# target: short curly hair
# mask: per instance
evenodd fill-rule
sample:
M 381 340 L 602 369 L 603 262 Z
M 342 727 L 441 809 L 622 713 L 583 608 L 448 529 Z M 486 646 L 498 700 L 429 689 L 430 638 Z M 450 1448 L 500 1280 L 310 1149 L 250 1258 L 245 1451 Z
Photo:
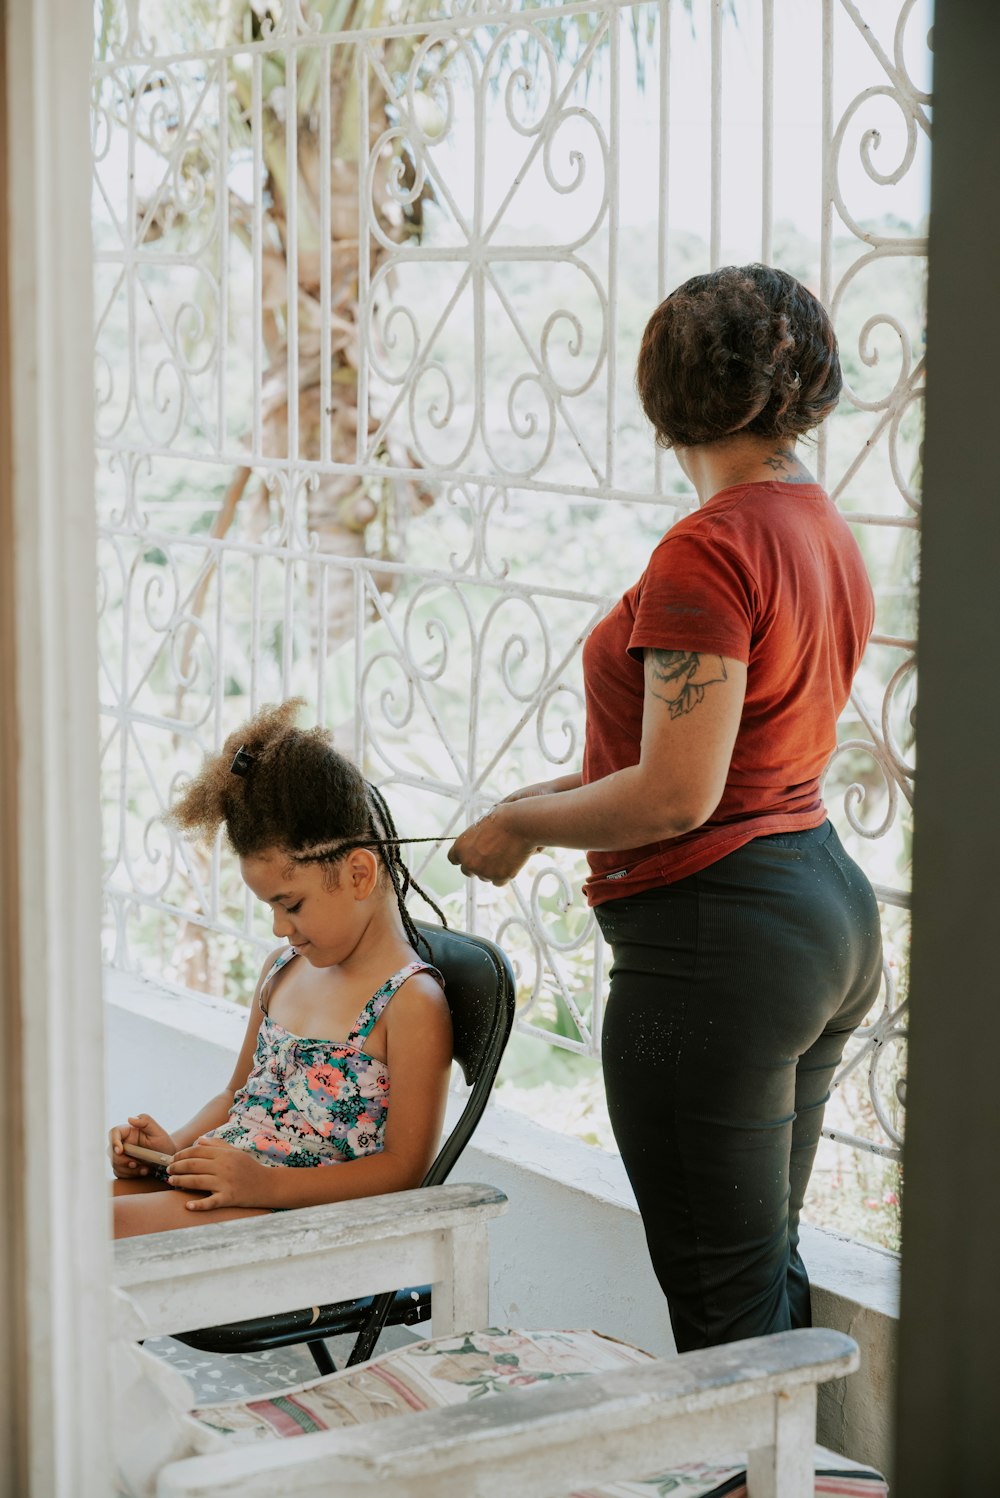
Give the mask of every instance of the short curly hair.
M 657 443 L 666 448 L 696 446 L 743 432 L 779 439 L 798 436 L 818 426 L 838 403 L 842 382 L 837 342 L 830 319 L 818 299 L 790 274 L 768 266 L 755 264 L 724 268 L 689 279 L 668 296 L 651 316 L 644 332 L 638 360 L 636 382 L 643 409 L 656 430 Z
M 444 914 L 412 876 L 401 857 L 395 825 L 383 797 L 354 764 L 335 749 L 330 734 L 322 728 L 300 729 L 295 722 L 304 700 L 291 699 L 279 705 L 265 707 L 228 736 L 220 752 L 207 756 L 199 773 L 188 782 L 166 816 L 166 822 L 208 841 L 223 827 L 230 846 L 240 858 L 252 858 L 275 850 L 288 855 L 289 864 L 321 864 L 328 887 L 337 887 L 339 862 L 354 848 L 369 847 L 376 853 L 395 892 L 403 927 L 412 946 L 425 943 L 404 905 L 408 889 L 414 888 L 446 926 Z
M 318 844 L 370 835 L 370 809 L 366 781 L 357 767 L 334 748 L 329 734 L 321 728 L 301 729 L 294 722 L 304 704 L 301 699 L 292 699 L 277 706 L 265 707 L 228 737 L 219 753 L 207 756 L 199 773 L 187 784 L 167 815 L 167 821 L 199 838 L 211 839 L 222 825 L 232 850 L 240 857 L 254 857 L 275 849 L 294 855 Z M 241 749 L 245 755 L 245 774 L 232 773 L 233 760 Z

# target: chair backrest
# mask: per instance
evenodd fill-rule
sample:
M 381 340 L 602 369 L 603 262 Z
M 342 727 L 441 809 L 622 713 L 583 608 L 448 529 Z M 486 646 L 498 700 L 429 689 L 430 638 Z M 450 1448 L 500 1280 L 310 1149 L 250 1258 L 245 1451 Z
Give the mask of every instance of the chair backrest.
M 515 984 L 510 962 L 501 949 L 485 938 L 424 923 L 416 923 L 431 951 L 430 961 L 442 972 L 453 1025 L 454 1055 L 471 1090 L 459 1119 L 449 1132 L 422 1185 L 436 1185 L 444 1181 L 478 1123 L 490 1095 L 513 1022 L 515 1006 Z
M 429 946 L 431 962 L 441 971 L 453 1022 L 454 1054 L 471 1089 L 456 1124 L 449 1130 L 421 1186 L 435 1186 L 444 1182 L 468 1141 L 486 1106 L 513 1023 L 515 1008 L 515 981 L 509 960 L 500 948 L 485 938 L 450 929 L 418 922 L 417 928 Z M 347 1362 L 348 1367 L 369 1360 L 398 1293 L 390 1290 L 374 1298 Z

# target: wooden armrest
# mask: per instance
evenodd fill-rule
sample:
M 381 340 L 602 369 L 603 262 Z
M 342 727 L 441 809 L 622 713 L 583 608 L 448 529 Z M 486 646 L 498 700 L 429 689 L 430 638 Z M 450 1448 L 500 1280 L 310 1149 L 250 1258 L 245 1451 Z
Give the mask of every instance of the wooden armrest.
M 220 1324 L 246 1317 L 373 1294 L 408 1284 L 437 1283 L 451 1274 L 459 1239 L 486 1264 L 482 1249 L 486 1221 L 506 1210 L 506 1196 L 492 1186 L 451 1184 L 277 1213 L 265 1216 L 120 1240 L 115 1246 L 112 1283 L 117 1289 L 114 1335 L 132 1339 Z
M 859 1361 L 857 1345 L 841 1333 L 818 1329 L 788 1332 L 517 1393 L 504 1393 L 463 1405 L 285 1441 L 279 1440 L 171 1464 L 160 1475 L 157 1498 L 272 1498 L 276 1491 L 299 1498 L 349 1498 L 489 1498 L 516 1491 L 520 1498 L 538 1498 L 667 1469 L 680 1463 L 746 1451 L 751 1455 L 751 1492 L 793 1498 L 812 1491 L 816 1384 L 853 1372 Z M 774 1458 L 774 1449 L 794 1445 L 794 1468 Z

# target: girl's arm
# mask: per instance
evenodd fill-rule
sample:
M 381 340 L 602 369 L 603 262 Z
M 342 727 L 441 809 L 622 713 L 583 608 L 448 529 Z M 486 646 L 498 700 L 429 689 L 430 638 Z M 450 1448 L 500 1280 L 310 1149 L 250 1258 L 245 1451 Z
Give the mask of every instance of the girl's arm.
M 170 1134 L 149 1115 L 141 1114 L 129 1118 L 128 1124 L 112 1127 L 109 1135 L 110 1155 L 115 1174 L 124 1178 L 149 1174 L 148 1167 L 124 1155 L 122 1145 L 127 1142 L 172 1154 L 190 1145 L 203 1134 L 221 1125 L 228 1117 L 236 1090 L 244 1085 L 252 1067 L 257 1038 L 262 1018 L 259 1002 L 261 984 L 282 948 L 269 955 L 263 966 L 256 986 L 242 1046 L 229 1085 L 212 1098 L 186 1123 Z
M 602 851 L 642 847 L 694 829 L 708 820 L 722 796 L 743 708 L 747 669 L 745 663 L 715 655 L 647 649 L 644 656 L 645 685 L 639 762 L 592 783 L 561 792 L 501 802 L 457 839 L 447 856 L 466 873 L 501 885 L 513 877 L 534 850 L 545 845 Z
M 327 1167 L 302 1168 L 262 1165 L 246 1152 L 210 1139 L 189 1149 L 171 1165 L 171 1183 L 184 1189 L 211 1193 L 187 1204 L 193 1212 L 225 1206 L 296 1208 L 418 1187 L 437 1151 L 444 1115 L 452 1053 L 450 1011 L 439 985 L 430 975 L 419 973 L 408 979 L 385 1010 L 387 1057 L 390 1073 L 390 1101 L 382 1152 Z

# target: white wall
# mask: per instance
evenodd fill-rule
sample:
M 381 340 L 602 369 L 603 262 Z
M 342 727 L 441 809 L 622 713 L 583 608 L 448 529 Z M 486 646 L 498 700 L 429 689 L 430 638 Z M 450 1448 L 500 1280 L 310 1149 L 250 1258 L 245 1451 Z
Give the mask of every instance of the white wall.
M 615 1156 L 561 1136 L 501 1107 L 490 1107 L 451 1180 L 494 1184 L 508 1195 L 510 1210 L 491 1225 L 491 1319 L 494 1324 L 542 1328 L 594 1328 L 666 1357 L 675 1351 L 664 1301 L 649 1264 L 642 1226 L 621 1162 Z M 182 1122 L 227 1081 L 246 1021 L 246 1011 L 222 1001 L 193 999 L 111 971 L 107 974 L 110 1119 L 117 1121 L 139 1108 L 150 1112 L 168 1127 Z M 886 1471 L 891 1459 L 891 1415 L 895 1365 L 898 1262 L 896 1256 L 808 1226 L 803 1231 L 803 1250 L 812 1278 L 815 1322 L 849 1333 L 861 1346 L 862 1368 L 853 1378 L 821 1389 L 819 1435 L 825 1444 Z
M 105 1498 L 113 1486 L 107 1370 L 110 1251 L 100 1143 L 102 1116 L 101 892 L 96 562 L 92 404 L 93 342 L 89 61 L 94 9 L 72 0 L 13 0 L 0 6 L 0 399 L 0 546 L 5 551 L 0 587 L 0 833 L 4 866 L 0 939 L 0 1122 L 4 1144 L 0 1176 L 0 1270 L 5 1304 L 0 1327 L 0 1492 L 3 1498 Z

